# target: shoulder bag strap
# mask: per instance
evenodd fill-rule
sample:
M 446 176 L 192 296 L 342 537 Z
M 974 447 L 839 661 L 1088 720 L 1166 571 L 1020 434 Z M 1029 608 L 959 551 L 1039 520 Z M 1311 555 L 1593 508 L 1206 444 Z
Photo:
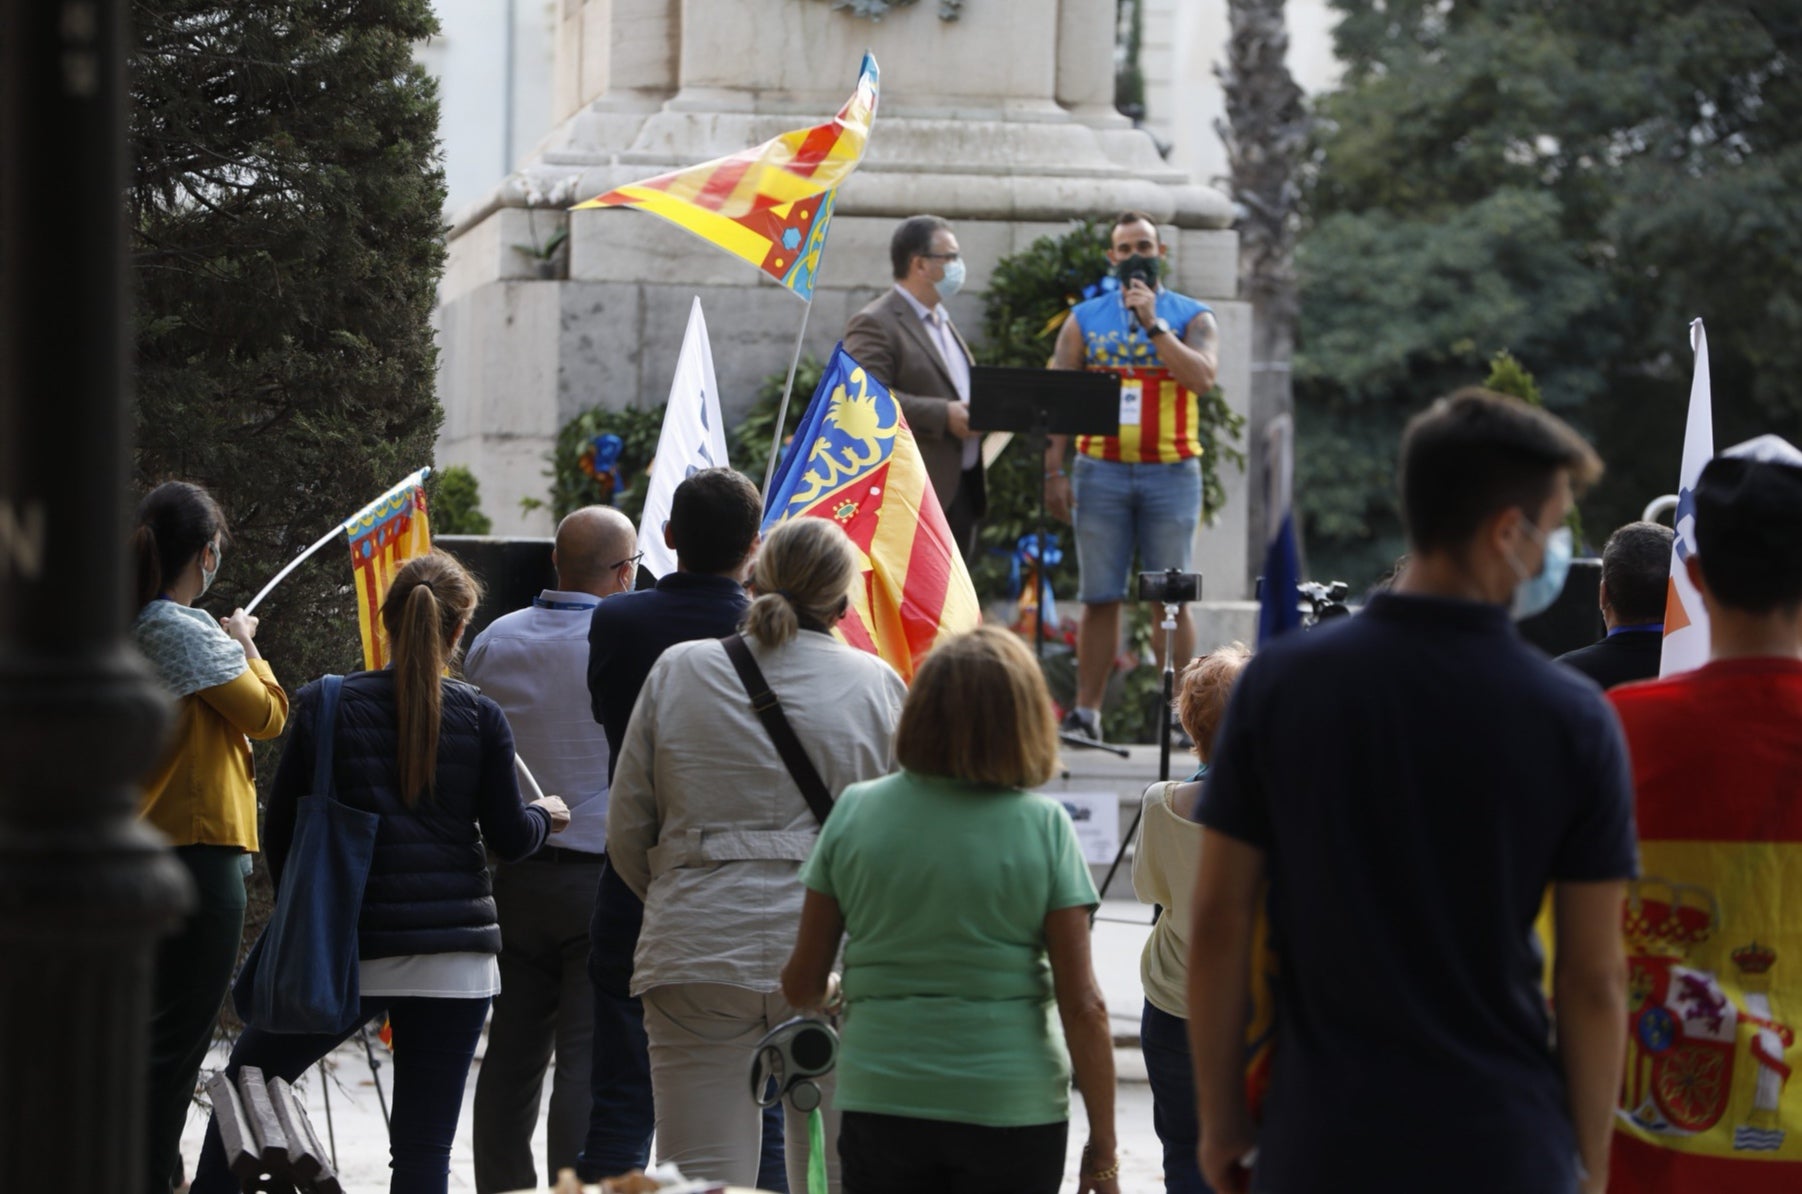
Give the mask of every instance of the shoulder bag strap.
M 791 776 L 798 786 L 818 821 L 823 825 L 830 814 L 833 804 L 829 790 L 805 751 L 741 634 L 726 636 L 721 641 L 751 700 L 752 707 L 770 736 Z
M 319 717 L 316 727 L 316 748 L 312 787 L 314 792 L 328 792 L 334 788 L 332 771 L 334 758 L 335 724 L 343 676 L 328 673 L 321 681 Z

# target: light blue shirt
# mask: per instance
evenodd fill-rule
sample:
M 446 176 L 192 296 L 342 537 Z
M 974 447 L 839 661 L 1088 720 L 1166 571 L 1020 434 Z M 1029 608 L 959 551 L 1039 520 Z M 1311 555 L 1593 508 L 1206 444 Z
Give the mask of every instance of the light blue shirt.
M 561 796 L 572 812 L 569 827 L 546 843 L 551 847 L 599 854 L 605 850 L 609 786 L 609 750 L 602 727 L 594 721 L 587 684 L 588 630 L 593 610 L 601 599 L 586 593 L 544 590 L 533 606 L 501 617 L 481 632 L 468 651 L 463 674 L 501 707 L 513 731 L 517 751 L 547 795 Z

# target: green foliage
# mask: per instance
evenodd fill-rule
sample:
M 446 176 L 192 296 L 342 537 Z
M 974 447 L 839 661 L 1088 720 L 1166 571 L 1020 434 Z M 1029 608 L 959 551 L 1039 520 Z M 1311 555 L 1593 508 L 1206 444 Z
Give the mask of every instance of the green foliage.
M 136 318 L 136 475 L 143 487 L 173 476 L 211 486 L 233 523 L 234 543 L 207 607 L 222 611 L 244 602 L 283 564 L 337 522 L 431 459 L 440 412 L 433 392 L 436 355 L 430 321 L 444 250 L 435 86 L 413 59 L 413 45 L 437 31 L 428 0 L 371 0 L 354 6 L 315 0 L 139 0 L 131 5 L 130 126 L 132 173 L 127 200 Z M 261 605 L 260 647 L 290 691 L 321 672 L 359 667 L 360 655 L 347 557 L 342 548 L 321 552 Z
M 430 520 L 434 534 L 488 535 L 492 529 L 492 522 L 480 509 L 479 481 L 466 466 L 452 465 L 434 471 L 431 481 L 432 492 L 429 499 Z
M 649 470 L 655 456 L 666 404 L 643 408 L 632 406 L 617 410 L 594 407 L 582 411 L 560 429 L 554 446 L 547 459 L 551 467 L 543 474 L 551 480 L 549 509 L 556 520 L 583 506 L 598 504 L 617 506 L 635 524 L 642 513 L 649 482 Z M 605 434 L 618 435 L 623 443 L 610 479 L 604 480 L 593 470 L 593 440 Z M 546 502 L 526 497 L 520 503 L 527 510 L 542 508 Z
M 444 254 L 436 87 L 413 59 L 413 45 L 437 31 L 428 0 L 369 0 L 353 5 L 315 0 L 136 0 L 129 7 L 131 180 L 126 198 L 136 321 L 135 475 L 141 487 L 176 477 L 209 485 L 228 514 L 234 541 L 205 608 L 222 613 L 245 603 L 277 570 L 337 523 L 430 459 L 441 414 L 434 395 L 436 353 L 430 321 Z M 340 546 L 320 552 L 260 605 L 259 648 L 290 693 L 319 674 L 362 666 L 348 555 Z M 253 937 L 266 917 L 269 895 L 253 888 L 245 929 Z M 275 744 L 257 744 L 261 782 L 274 775 Z
M 1544 406 L 1543 400 L 1537 383 L 1533 376 L 1512 353 L 1504 349 L 1494 354 L 1490 361 L 1490 371 L 1483 383 L 1483 387 L 1493 392 L 1517 397 L 1534 406 Z
M 759 387 L 756 400 L 728 436 L 729 457 L 735 469 L 747 476 L 761 489 L 774 439 L 774 427 L 787 375 L 785 369 L 766 376 Z M 784 443 L 793 436 L 825 371 L 825 364 L 810 354 L 804 354 L 797 364 L 792 394 L 785 419 Z
M 1533 406 L 1544 407 L 1543 398 L 1534 376 L 1508 350 L 1501 350 L 1491 358 L 1489 374 L 1482 384 L 1485 389 L 1519 398 Z M 1577 555 L 1595 554 L 1587 549 L 1579 507 L 1573 503 L 1564 523 L 1571 529 Z
M 1802 81 L 1797 30 L 1759 17 L 1761 5 L 1719 6 L 1692 0 L 1597 0 L 1579 5 L 1497 0 L 1448 5 L 1422 0 L 1376 6 L 1339 0 L 1338 52 L 1347 65 L 1344 88 L 1322 100 L 1298 262 L 1303 297 L 1295 374 L 1298 410 L 1297 488 L 1314 565 L 1358 582 L 1375 579 L 1402 546 L 1393 493 L 1395 448 L 1404 420 L 1435 397 L 1479 378 L 1498 349 L 1532 361 L 1544 404 L 1590 436 L 1610 467 L 1585 507 L 1608 528 L 1633 518 L 1649 497 L 1669 490 L 1677 470 L 1690 370 L 1686 322 L 1697 314 L 1709 321 L 1718 442 L 1795 426 L 1802 413 L 1802 306 L 1792 282 L 1802 258 L 1802 224 L 1792 213 L 1802 178 Z

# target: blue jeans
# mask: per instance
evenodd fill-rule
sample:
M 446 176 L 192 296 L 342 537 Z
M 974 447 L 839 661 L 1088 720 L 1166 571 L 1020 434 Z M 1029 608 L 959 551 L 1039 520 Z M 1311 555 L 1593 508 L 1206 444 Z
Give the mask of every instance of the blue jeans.
M 1136 546 L 1142 571 L 1190 570 L 1194 535 L 1201 508 L 1201 479 L 1199 459 L 1160 464 L 1128 464 L 1078 455 L 1071 468 L 1074 528 L 1080 574 L 1079 600 L 1087 605 L 1124 601 Z
M 446 1194 L 451 1150 L 470 1066 L 491 1001 L 487 998 L 375 997 L 361 1001 L 359 1026 L 386 1012 L 393 1028 L 393 1084 L 390 1128 L 391 1194 Z M 273 1034 L 248 1026 L 234 1047 L 226 1072 L 234 1081 L 242 1066 L 257 1066 L 267 1078 L 283 1078 L 291 1083 L 352 1034 Z M 216 1120 L 210 1122 L 189 1194 L 237 1194 L 241 1182 L 229 1171 Z
M 1153 1126 L 1163 1146 L 1166 1194 L 1210 1194 L 1211 1189 L 1200 1174 L 1197 1154 L 1199 1131 L 1187 1021 L 1144 1003 L 1141 1022 L 1141 1047 L 1153 1096 Z
M 611 867 L 604 864 L 590 926 L 589 976 L 593 987 L 594 1008 L 590 1082 L 592 1100 L 587 1138 L 578 1160 L 578 1176 L 587 1183 L 646 1167 L 655 1120 L 648 1045 L 641 1001 L 629 993 L 633 962 L 643 919 L 643 904 Z M 765 1110 L 758 1185 L 761 1190 L 787 1194 L 782 1112 L 780 1104 Z

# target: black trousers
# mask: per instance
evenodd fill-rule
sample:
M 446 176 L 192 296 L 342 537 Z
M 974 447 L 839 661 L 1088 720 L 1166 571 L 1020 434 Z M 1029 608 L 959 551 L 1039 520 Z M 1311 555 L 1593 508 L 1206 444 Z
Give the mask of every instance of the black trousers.
M 1067 1121 L 1021 1127 L 995 1127 L 846 1110 L 842 1115 L 839 1143 L 843 1194 L 915 1194 L 929 1190 L 939 1194 L 989 1194 L 997 1190 L 1013 1194 L 1057 1194 L 1062 1183 L 1068 1134 Z
M 975 558 L 977 536 L 981 519 L 986 510 L 985 478 L 982 466 L 979 464 L 963 472 L 957 492 L 944 512 L 954 541 L 968 564 Z

